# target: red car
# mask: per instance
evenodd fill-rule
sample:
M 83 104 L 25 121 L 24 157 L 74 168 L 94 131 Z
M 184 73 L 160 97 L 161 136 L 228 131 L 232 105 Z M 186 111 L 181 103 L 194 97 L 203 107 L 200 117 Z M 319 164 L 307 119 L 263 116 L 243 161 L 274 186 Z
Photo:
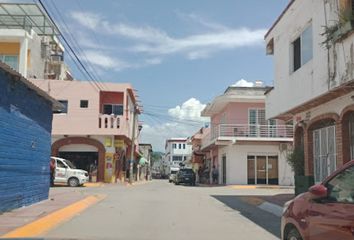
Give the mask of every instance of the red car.
M 308 192 L 301 194 L 294 199 L 285 204 L 282 219 L 282 240 L 354 240 L 354 159 L 336 171 L 321 183 L 311 187 Z

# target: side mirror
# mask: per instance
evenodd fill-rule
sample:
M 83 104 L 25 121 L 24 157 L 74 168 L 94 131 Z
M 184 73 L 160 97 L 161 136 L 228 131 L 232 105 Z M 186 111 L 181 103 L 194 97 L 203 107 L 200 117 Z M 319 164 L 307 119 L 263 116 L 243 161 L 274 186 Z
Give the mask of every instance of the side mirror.
M 320 184 L 317 184 L 309 188 L 309 192 L 312 194 L 313 198 L 313 199 L 317 199 L 327 197 L 328 193 L 327 189 L 324 185 Z

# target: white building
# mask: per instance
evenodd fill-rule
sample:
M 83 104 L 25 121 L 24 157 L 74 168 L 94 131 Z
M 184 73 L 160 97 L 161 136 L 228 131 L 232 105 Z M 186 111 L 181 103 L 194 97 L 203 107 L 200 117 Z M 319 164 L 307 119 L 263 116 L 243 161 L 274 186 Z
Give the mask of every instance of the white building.
M 38 4 L 1 3 L 0 9 L 1 13 L 0 18 L 0 61 L 4 62 L 20 73 L 25 77 L 29 78 L 48 79 L 69 80 L 73 79 L 68 67 L 64 61 L 64 55 L 65 49 L 58 40 L 59 32 L 55 25 Z
M 325 1 L 313 0 L 292 0 L 267 33 L 265 37 L 267 45 L 267 54 L 273 55 L 274 63 L 274 89 L 268 92 L 266 102 L 267 118 L 275 118 L 294 122 L 295 128 L 295 147 L 304 147 L 305 159 L 305 175 L 314 177 L 316 182 L 320 181 L 340 166 L 354 157 L 354 106 L 353 102 L 354 72 L 354 32 L 353 11 L 354 4 L 352 0 L 329 0 Z
M 188 142 L 188 138 L 171 138 L 166 140 L 165 149 L 165 161 L 171 169 L 171 167 L 176 167 L 176 168 L 180 167 L 180 164 L 189 160 L 190 160 L 192 152 L 192 147 Z

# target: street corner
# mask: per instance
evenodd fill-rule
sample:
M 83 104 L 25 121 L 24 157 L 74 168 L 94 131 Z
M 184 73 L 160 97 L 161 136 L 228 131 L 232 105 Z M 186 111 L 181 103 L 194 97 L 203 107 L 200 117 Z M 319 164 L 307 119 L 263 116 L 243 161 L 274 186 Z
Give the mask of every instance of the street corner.
M 104 187 L 105 185 L 104 183 L 100 182 L 88 182 L 86 183 L 82 186 L 90 188 L 99 187 Z
M 229 185 L 230 188 L 235 189 L 255 189 L 258 187 L 254 185 Z
M 17 228 L 1 236 L 0 237 L 1 239 L 12 238 L 20 238 L 37 237 L 42 235 L 54 228 L 67 221 L 68 221 L 83 211 L 106 198 L 106 195 L 100 194 L 95 195 L 90 195 L 83 199 L 76 202 L 56 211 L 36 220 L 25 225 Z

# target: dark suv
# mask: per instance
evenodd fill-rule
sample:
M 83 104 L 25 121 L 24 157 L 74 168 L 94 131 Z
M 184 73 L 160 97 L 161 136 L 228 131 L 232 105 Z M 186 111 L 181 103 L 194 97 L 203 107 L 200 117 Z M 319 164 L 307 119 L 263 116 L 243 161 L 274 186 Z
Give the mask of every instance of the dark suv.
M 194 171 L 191 169 L 180 169 L 177 174 L 176 177 L 175 184 L 178 185 L 182 183 L 186 184 L 195 185 L 196 177 Z

